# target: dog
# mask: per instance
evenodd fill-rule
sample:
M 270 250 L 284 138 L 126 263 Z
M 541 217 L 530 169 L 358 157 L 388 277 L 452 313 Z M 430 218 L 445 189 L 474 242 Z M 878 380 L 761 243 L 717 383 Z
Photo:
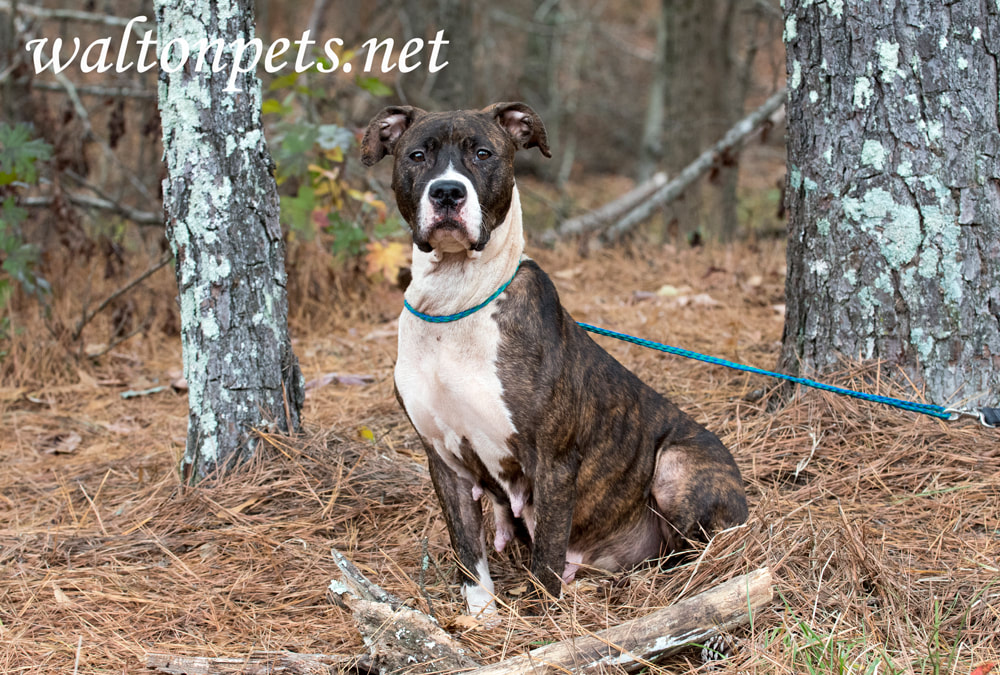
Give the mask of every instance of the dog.
M 425 447 L 430 474 L 464 578 L 462 590 L 470 615 L 495 611 L 494 585 L 489 572 L 482 502 L 483 495 L 492 503 L 495 526 L 494 548 L 499 552 L 517 535 L 531 545 L 530 571 L 547 593 L 556 598 L 582 565 L 616 572 L 690 546 L 689 540 L 705 540 L 714 532 L 746 521 L 748 513 L 742 478 L 734 459 L 720 440 L 643 382 L 595 343 L 562 308 L 555 286 L 535 262 L 525 256 L 521 206 L 514 176 L 515 152 L 536 147 L 546 158 L 551 156 L 542 119 L 524 103 L 497 103 L 481 110 L 429 112 L 410 106 L 385 107 L 369 123 L 360 146 L 363 164 L 370 167 L 387 155 L 393 155 L 392 187 L 399 211 L 411 229 L 413 240 L 412 280 L 405 292 L 405 307 L 399 319 L 397 360 L 394 372 L 396 396 Z

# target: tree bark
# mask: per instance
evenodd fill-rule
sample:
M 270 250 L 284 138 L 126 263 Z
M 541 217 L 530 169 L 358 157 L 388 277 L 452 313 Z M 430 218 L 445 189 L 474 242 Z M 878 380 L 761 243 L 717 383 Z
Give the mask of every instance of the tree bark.
M 1000 52 L 1000 10 L 996 3 L 968 0 L 945 3 L 890 0 L 885 2 L 785 0 L 785 35 L 789 89 L 787 206 L 790 212 L 786 319 L 781 367 L 793 371 L 825 370 L 836 364 L 840 355 L 898 365 L 932 403 L 996 405 L 1000 400 L 1000 131 L 998 127 L 998 56 Z
M 725 133 L 742 114 L 743 100 L 737 100 L 739 88 L 733 58 L 735 35 L 732 22 L 727 20 L 730 0 L 675 0 L 669 3 L 667 64 L 668 82 L 666 119 L 669 127 L 666 134 L 663 168 L 673 177 Z M 690 187 L 684 199 L 670 206 L 670 217 L 677 220 L 679 231 L 683 233 L 699 232 L 718 238 L 729 238 L 737 231 L 736 195 L 737 167 L 731 162 L 718 165 L 710 182 L 700 182 Z
M 252 456 L 251 429 L 274 426 L 287 431 L 298 429 L 304 383 L 289 340 L 284 250 L 272 163 L 263 134 L 260 117 L 261 85 L 252 70 L 234 81 L 238 92 L 226 91 L 234 52 L 229 46 L 239 38 L 249 41 L 254 33 L 252 0 L 156 0 L 156 11 L 160 46 L 180 37 L 193 47 L 200 39 L 220 39 L 227 45 L 221 73 L 196 72 L 193 57 L 175 72 L 161 71 L 159 98 L 167 176 L 163 184 L 167 236 L 175 256 L 181 314 L 184 373 L 189 385 L 189 429 L 181 471 L 186 480 L 197 481 L 218 468 Z

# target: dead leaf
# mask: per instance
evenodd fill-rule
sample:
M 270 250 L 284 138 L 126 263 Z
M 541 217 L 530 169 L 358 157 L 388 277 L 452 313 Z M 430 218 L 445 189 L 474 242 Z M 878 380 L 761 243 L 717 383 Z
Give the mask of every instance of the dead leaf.
M 691 296 L 680 296 L 676 298 L 677 304 L 681 307 L 685 307 L 689 305 L 693 306 L 708 307 L 713 307 L 720 306 L 723 304 L 706 294 L 703 293 Z
M 88 388 L 96 388 L 100 385 L 97 379 L 83 370 L 78 368 L 77 371 L 80 384 Z
M 72 604 L 72 602 L 68 596 L 63 592 L 61 588 L 56 585 L 53 585 L 53 590 L 56 604 L 64 605 L 65 604 Z
M 684 294 L 690 293 L 692 290 L 690 286 L 676 287 L 670 284 L 664 284 L 656 291 L 656 295 L 663 297 L 677 297 Z
M 384 280 L 395 281 L 400 269 L 408 264 L 408 247 L 399 242 L 385 242 L 374 241 L 367 245 L 368 252 L 366 256 L 367 274 L 369 278 L 380 278 Z
M 454 626 L 464 631 L 469 631 L 478 629 L 482 627 L 482 623 L 474 617 L 467 615 L 460 615 L 455 617 L 453 622 Z
M 521 584 L 510 589 L 506 592 L 509 596 L 516 597 L 520 596 L 526 593 L 528 589 L 526 584 Z
M 582 268 L 580 267 L 576 267 L 574 268 L 569 268 L 556 271 L 552 273 L 553 277 L 564 280 L 569 280 L 576 276 L 581 272 Z
M 990 663 L 985 663 L 978 666 L 969 674 L 971 675 L 987 675 L 992 672 L 997 665 L 994 661 Z
M 54 455 L 63 454 L 72 454 L 77 450 L 82 440 L 81 436 L 77 432 L 72 432 L 68 434 L 57 434 L 46 440 L 45 447 L 43 447 L 43 452 Z

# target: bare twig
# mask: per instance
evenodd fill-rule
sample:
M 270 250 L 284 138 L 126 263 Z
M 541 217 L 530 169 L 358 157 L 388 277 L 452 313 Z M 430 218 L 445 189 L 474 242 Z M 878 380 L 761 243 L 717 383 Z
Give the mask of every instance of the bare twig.
M 95 96 L 105 98 L 132 98 L 148 100 L 154 100 L 157 92 L 150 90 L 125 87 L 76 86 L 76 93 L 80 95 Z M 41 90 L 65 92 L 65 88 L 62 84 L 35 80 L 31 84 L 32 88 Z
M 775 112 L 784 105 L 787 95 L 787 90 L 783 88 L 771 96 L 761 107 L 739 121 L 714 145 L 700 154 L 697 158 L 668 183 L 660 188 L 648 199 L 633 209 L 622 219 L 604 233 L 603 238 L 607 241 L 613 241 L 636 225 L 650 217 L 654 211 L 680 196 L 695 180 L 714 166 L 719 157 L 733 150 L 748 137 Z
M 368 657 L 316 654 L 300 654 L 289 652 L 254 652 L 244 657 L 207 657 L 185 656 L 149 651 L 146 655 L 146 668 L 173 675 L 209 675 L 239 673 L 247 675 L 268 675 L 280 673 L 288 675 L 317 675 L 321 673 L 335 674 L 356 672 L 363 673 L 373 672 L 368 665 Z
M 41 19 L 54 20 L 66 20 L 125 27 L 131 19 L 109 15 L 69 9 L 49 9 L 19 2 L 15 5 L 18 12 Z M 135 23 L 135 27 L 148 30 L 155 30 L 155 22 Z M 14 4 L 8 0 L 0 0 L 0 10 L 14 10 Z
M 84 313 L 74 330 L 72 334 L 72 341 L 78 340 L 86 325 L 98 314 L 106 308 L 112 302 L 126 293 L 149 277 L 154 273 L 169 263 L 172 258 L 172 254 L 167 253 L 155 264 L 104 299 L 93 311 L 88 311 L 84 307 Z
M 150 225 L 163 226 L 163 220 L 162 213 L 158 212 L 142 211 L 117 202 L 92 196 L 68 192 L 63 192 L 65 198 L 76 205 L 88 208 L 93 208 L 112 212 L 122 216 L 140 225 Z M 55 198 L 51 196 L 24 197 L 18 203 L 21 207 L 38 208 L 51 206 Z

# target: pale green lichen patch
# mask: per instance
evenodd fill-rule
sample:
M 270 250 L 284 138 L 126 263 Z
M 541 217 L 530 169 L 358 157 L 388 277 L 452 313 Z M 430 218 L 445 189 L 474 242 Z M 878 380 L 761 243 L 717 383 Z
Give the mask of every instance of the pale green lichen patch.
M 872 84 L 869 78 L 865 76 L 858 76 L 855 81 L 853 102 L 855 107 L 861 109 L 865 109 L 870 105 L 873 94 Z
M 846 217 L 859 225 L 862 231 L 870 234 L 877 243 L 881 254 L 892 268 L 898 269 L 915 258 L 921 240 L 920 215 L 917 209 L 910 205 L 897 203 L 886 189 L 876 187 L 869 190 L 859 199 L 855 197 L 845 197 L 841 203 Z
M 938 120 L 929 120 L 926 125 L 927 136 L 929 141 L 934 142 L 940 141 L 944 134 L 944 126 L 942 121 Z
M 792 63 L 792 72 L 789 78 L 789 87 L 794 90 L 800 86 L 801 82 L 801 65 L 797 60 Z
M 861 156 L 861 160 L 862 164 L 871 166 L 877 170 L 884 170 L 885 166 L 886 151 L 882 144 L 878 140 L 870 139 L 866 139 L 863 144 Z
M 786 19 L 783 34 L 783 39 L 785 43 L 789 43 L 797 38 L 797 16 L 793 13 L 789 13 Z
M 840 18 L 842 17 L 844 8 L 844 0 L 827 0 L 827 4 L 831 12 L 835 17 Z
M 899 60 L 900 44 L 887 41 L 879 41 L 877 45 L 877 49 L 879 56 L 879 65 L 882 71 L 881 78 L 883 82 L 891 82 L 896 76 L 904 80 L 906 76 L 904 71 L 899 68 Z
M 922 361 L 927 361 L 931 358 L 934 345 L 934 339 L 929 335 L 918 325 L 912 325 L 910 332 L 910 342 L 916 347 Z
M 822 218 L 817 221 L 817 231 L 819 235 L 824 236 L 829 236 L 830 232 L 830 222 L 827 218 Z

